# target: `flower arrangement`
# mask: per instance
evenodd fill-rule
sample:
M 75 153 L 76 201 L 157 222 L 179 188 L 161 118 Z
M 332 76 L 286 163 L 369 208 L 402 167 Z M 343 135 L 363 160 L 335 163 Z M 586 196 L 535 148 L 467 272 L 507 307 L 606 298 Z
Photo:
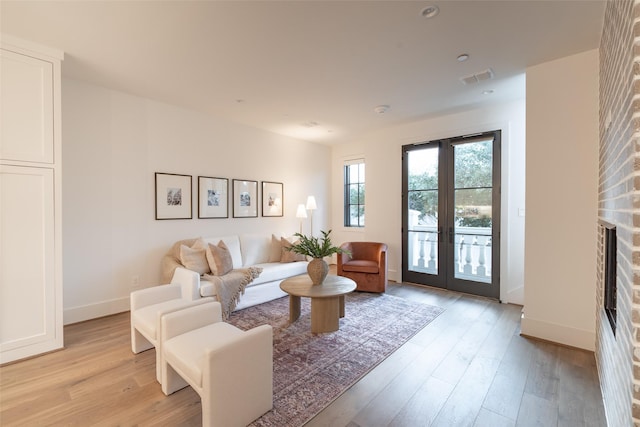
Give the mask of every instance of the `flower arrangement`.
M 295 236 L 299 238 L 298 242 L 286 248 L 286 249 L 295 253 L 300 254 L 314 258 L 322 258 L 330 256 L 333 254 L 349 253 L 349 251 L 344 250 L 339 247 L 333 245 L 329 236 L 332 230 L 327 231 L 329 232 L 321 231 L 323 237 L 321 238 L 311 236 L 309 237 L 299 233 L 295 233 Z

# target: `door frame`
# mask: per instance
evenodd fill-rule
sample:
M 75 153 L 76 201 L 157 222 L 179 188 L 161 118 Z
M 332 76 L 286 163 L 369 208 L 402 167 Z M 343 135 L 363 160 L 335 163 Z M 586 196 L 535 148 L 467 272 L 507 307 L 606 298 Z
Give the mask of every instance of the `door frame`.
M 484 132 L 411 144 L 402 146 L 402 281 L 448 289 L 496 299 L 500 300 L 500 277 L 501 181 L 501 129 Z M 452 147 L 456 144 L 493 136 L 492 159 L 493 163 L 492 188 L 491 281 L 491 286 L 485 287 L 478 287 L 479 282 L 455 278 L 453 252 L 449 239 L 453 237 L 455 245 L 455 236 L 450 236 L 449 226 L 453 227 L 455 212 L 447 205 L 453 202 L 454 185 L 446 186 L 446 182 L 453 182 L 453 154 Z M 409 270 L 408 240 L 409 236 L 408 211 L 408 159 L 407 152 L 429 147 L 434 146 L 439 147 L 438 166 L 439 171 L 438 182 L 438 274 L 436 275 Z

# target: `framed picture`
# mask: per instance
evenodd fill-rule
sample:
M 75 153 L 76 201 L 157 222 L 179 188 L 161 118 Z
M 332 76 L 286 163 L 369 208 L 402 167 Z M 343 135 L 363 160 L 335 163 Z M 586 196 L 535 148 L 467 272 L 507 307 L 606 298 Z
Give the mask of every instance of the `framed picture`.
M 258 183 L 257 181 L 233 179 L 233 217 L 235 218 L 258 217 L 258 204 Z
M 229 180 L 225 178 L 220 178 L 200 176 L 198 178 L 198 218 L 228 218 L 228 190 Z
M 262 217 L 283 217 L 283 183 L 262 181 Z
M 163 173 L 155 173 L 155 214 L 156 220 L 173 219 L 192 219 L 192 176 L 188 175 L 184 175 Z

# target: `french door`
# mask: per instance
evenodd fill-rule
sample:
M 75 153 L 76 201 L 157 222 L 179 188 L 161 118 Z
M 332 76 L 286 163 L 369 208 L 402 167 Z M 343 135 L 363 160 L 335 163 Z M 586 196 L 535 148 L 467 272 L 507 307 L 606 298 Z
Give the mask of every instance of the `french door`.
M 403 281 L 432 286 L 499 299 L 500 293 L 499 277 L 500 195 L 500 130 L 403 146 L 403 242 L 402 277 Z

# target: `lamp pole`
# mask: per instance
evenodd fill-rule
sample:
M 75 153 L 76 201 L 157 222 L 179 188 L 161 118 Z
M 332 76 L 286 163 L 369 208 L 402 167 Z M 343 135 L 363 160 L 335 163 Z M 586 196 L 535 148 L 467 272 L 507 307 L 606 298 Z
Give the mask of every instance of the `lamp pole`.
M 310 235 L 313 236 L 313 211 L 318 208 L 317 207 L 316 201 L 314 196 L 310 195 L 312 196 L 308 196 L 306 205 L 306 209 L 310 211 L 310 218 L 311 230 Z
M 303 232 L 303 218 L 307 218 L 307 214 L 306 209 L 304 204 L 299 204 L 297 208 L 296 215 L 296 217 L 300 219 L 300 234 L 304 233 Z

